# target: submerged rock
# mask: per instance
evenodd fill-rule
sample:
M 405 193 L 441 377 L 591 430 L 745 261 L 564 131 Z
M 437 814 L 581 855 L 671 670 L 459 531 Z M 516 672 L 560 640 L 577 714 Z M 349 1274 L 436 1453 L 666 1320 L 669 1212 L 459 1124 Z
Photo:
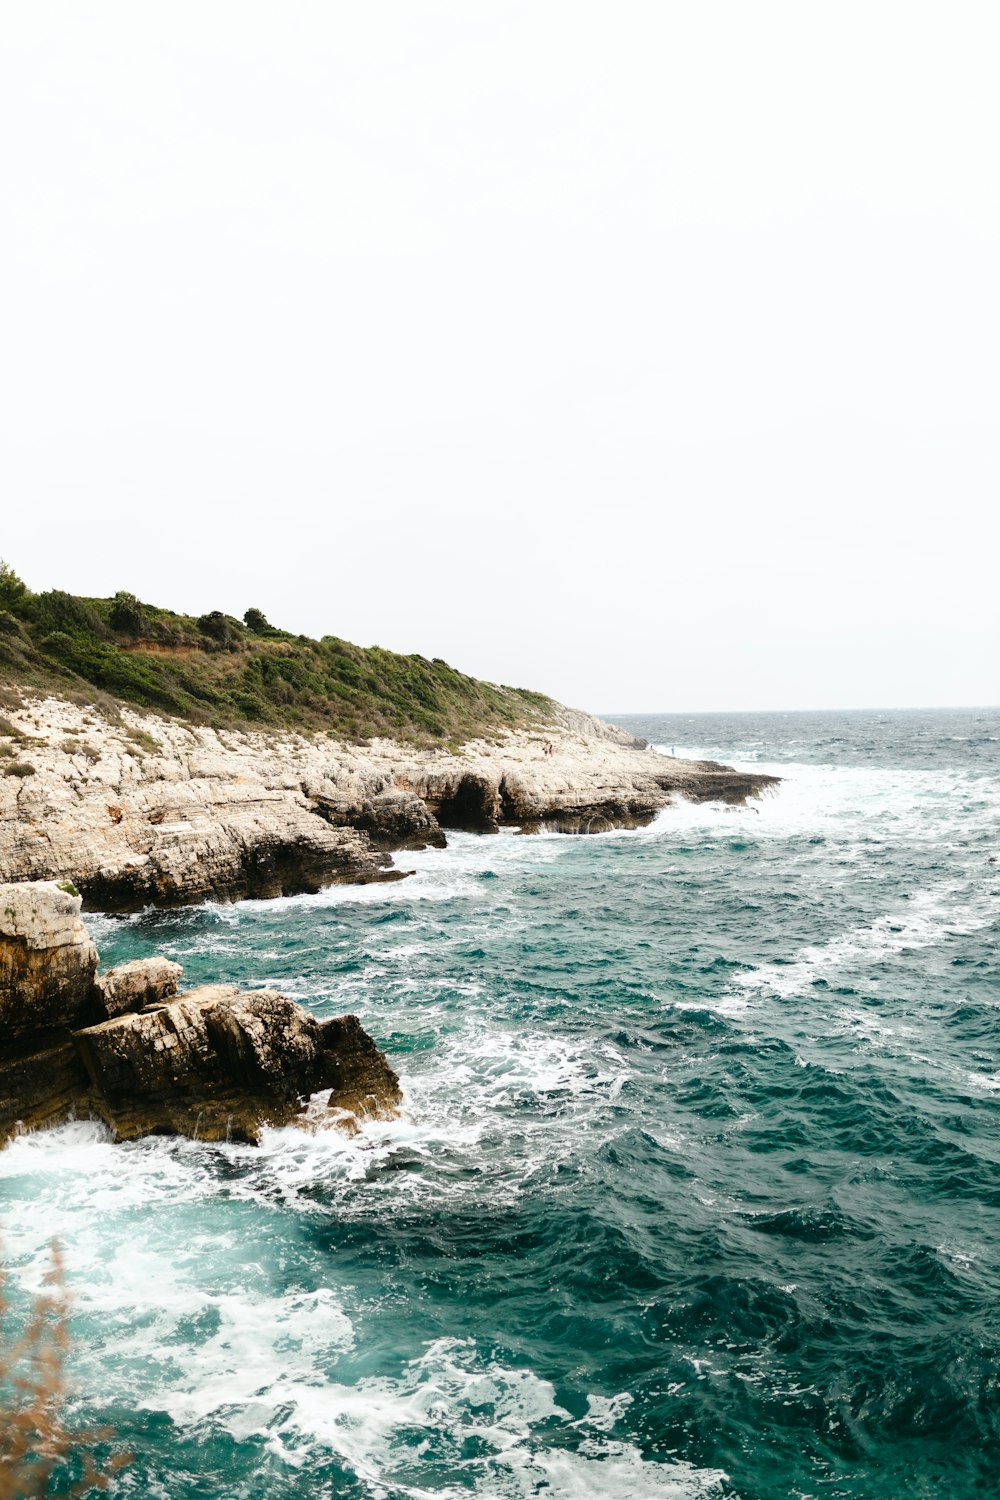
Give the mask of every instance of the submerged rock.
M 80 895 L 53 881 L 0 886 L 0 1143 L 18 1130 L 61 1121 L 75 1114 L 99 1117 L 123 1140 L 157 1132 L 256 1142 L 262 1126 L 288 1124 L 304 1118 L 311 1096 L 323 1095 L 323 1109 L 331 1120 L 395 1116 L 401 1099 L 399 1079 L 354 1015 L 321 1022 L 293 1001 L 270 989 L 243 993 L 231 985 L 208 985 L 177 995 L 180 966 L 160 958 L 132 961 L 96 976 L 97 952 L 80 917 Z

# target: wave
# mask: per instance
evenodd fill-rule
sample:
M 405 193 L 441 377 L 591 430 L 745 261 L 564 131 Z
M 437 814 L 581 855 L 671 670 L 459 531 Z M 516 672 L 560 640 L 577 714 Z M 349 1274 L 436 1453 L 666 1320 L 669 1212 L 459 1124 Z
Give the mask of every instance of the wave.
M 709 1500 L 726 1480 L 722 1471 L 648 1459 L 619 1429 L 632 1399 L 627 1393 L 588 1395 L 581 1415 L 559 1401 L 553 1384 L 528 1367 L 483 1351 L 468 1337 L 429 1337 L 419 1351 L 388 1362 L 398 1368 L 371 1374 L 366 1342 L 373 1330 L 364 1301 L 333 1285 L 275 1287 L 285 1277 L 258 1259 L 270 1236 L 265 1223 L 247 1240 L 233 1207 L 220 1216 L 218 1163 L 228 1161 L 287 1177 L 292 1132 L 270 1132 L 261 1151 L 161 1140 L 127 1148 L 114 1147 L 101 1127 L 78 1123 L 17 1141 L 0 1157 L 6 1187 L 32 1180 L 37 1196 L 9 1216 L 6 1248 L 14 1277 L 24 1291 L 39 1291 L 45 1280 L 48 1238 L 57 1230 L 70 1242 L 77 1344 L 72 1373 L 78 1388 L 100 1389 L 105 1405 L 166 1416 L 174 1426 L 169 1452 L 190 1441 L 199 1449 L 224 1433 L 246 1453 L 256 1476 L 246 1488 L 234 1472 L 225 1491 L 239 1496 L 267 1492 L 291 1500 L 301 1493 L 301 1475 L 333 1460 L 370 1499 L 442 1500 L 467 1495 L 525 1500 L 542 1492 L 556 1500 Z M 178 1239 L 179 1217 L 192 1199 L 202 1199 L 195 1230 Z M 295 1156 L 337 1148 L 331 1135 L 321 1142 L 298 1133 Z M 260 1472 L 260 1444 L 270 1459 L 266 1479 Z M 161 1488 L 149 1475 L 148 1493 Z
M 735 827 L 750 838 L 787 839 L 799 836 L 826 836 L 842 844 L 947 844 L 954 841 L 951 853 L 960 860 L 971 835 L 975 856 L 995 839 L 1000 821 L 1000 779 L 946 767 L 938 769 L 895 768 L 764 760 L 741 763 L 738 767 L 781 777 L 781 785 L 743 807 L 732 807 L 719 803 L 689 803 L 682 800 L 660 813 L 652 826 L 637 833 L 658 836 L 676 830 L 731 836 Z
M 804 946 L 788 961 L 760 965 L 733 978 L 738 991 L 765 991 L 784 999 L 799 994 L 819 981 L 833 979 L 842 971 L 869 967 L 908 950 L 934 947 L 957 935 L 968 935 L 992 924 L 1000 913 L 1000 901 L 990 890 L 970 898 L 965 885 L 946 881 L 934 887 L 915 892 L 906 906 L 899 906 L 865 925 L 859 925 L 821 944 Z

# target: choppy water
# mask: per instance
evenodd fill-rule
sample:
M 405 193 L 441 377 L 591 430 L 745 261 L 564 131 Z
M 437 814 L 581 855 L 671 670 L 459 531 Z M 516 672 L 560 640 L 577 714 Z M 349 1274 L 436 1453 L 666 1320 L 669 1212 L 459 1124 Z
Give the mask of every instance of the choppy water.
M 333 1132 L 271 1131 L 261 1149 L 158 1140 L 116 1147 L 83 1122 L 19 1141 L 0 1156 L 0 1198 L 8 1258 L 22 1292 L 39 1282 L 50 1236 L 64 1237 L 75 1297 L 73 1367 L 80 1421 L 111 1421 L 134 1455 L 117 1492 L 175 1500 L 203 1497 L 436 1497 L 728 1497 L 948 1497 L 995 1495 L 1000 1454 L 1000 862 L 1000 711 L 922 714 L 707 716 L 631 721 L 659 745 L 780 772 L 783 788 L 755 810 L 679 806 L 645 830 L 587 838 L 454 836 L 449 849 L 399 857 L 417 875 L 399 884 L 94 924 L 105 962 L 158 951 L 180 959 L 189 978 L 278 987 L 326 1015 L 354 1009 L 389 1052 L 405 1083 L 409 1118 L 348 1140 Z

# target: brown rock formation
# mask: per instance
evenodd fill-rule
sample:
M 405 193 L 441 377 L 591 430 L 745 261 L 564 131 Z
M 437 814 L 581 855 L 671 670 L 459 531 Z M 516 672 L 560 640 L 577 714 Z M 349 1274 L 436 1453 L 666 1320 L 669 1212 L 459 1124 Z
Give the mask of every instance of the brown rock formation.
M 77 1112 L 88 1113 L 88 1076 L 69 1032 L 51 1031 L 10 1043 L 0 1038 L 0 1148 L 13 1135 L 20 1131 L 61 1123 Z
M 111 1019 L 127 1012 L 141 1010 L 144 1006 L 169 998 L 177 993 L 179 977 L 182 971 L 180 965 L 162 958 L 156 957 L 126 962 L 97 977 L 94 983 L 102 1018 Z
M 96 978 L 97 953 L 80 918 L 81 896 L 53 882 L 0 885 L 0 1143 L 18 1130 L 61 1121 L 74 1113 L 97 1115 L 123 1140 L 150 1133 L 181 1133 L 205 1138 L 255 1141 L 263 1124 L 288 1124 L 302 1117 L 311 1096 L 322 1095 L 331 1119 L 395 1115 L 401 1097 L 397 1076 L 353 1015 L 321 1023 L 294 1002 L 272 991 L 240 993 L 233 986 L 213 985 L 176 995 L 179 965 L 157 958 L 126 963 Z
M 353 1016 L 323 1026 L 295 1003 L 271 990 L 241 994 L 221 986 L 207 986 L 136 1014 L 126 1014 L 74 1034 L 89 1077 L 92 1109 L 124 1140 L 152 1133 L 184 1134 L 206 1139 L 256 1140 L 261 1126 L 289 1124 L 301 1115 L 304 1101 L 321 1090 L 330 1090 L 329 1107 L 362 1116 L 393 1113 L 401 1098 L 397 1077 Z
M 80 1025 L 92 1014 L 92 993 L 98 953 L 80 917 L 82 900 L 70 883 L 22 882 L 0 886 L 0 1036 L 7 1042 L 54 1028 Z

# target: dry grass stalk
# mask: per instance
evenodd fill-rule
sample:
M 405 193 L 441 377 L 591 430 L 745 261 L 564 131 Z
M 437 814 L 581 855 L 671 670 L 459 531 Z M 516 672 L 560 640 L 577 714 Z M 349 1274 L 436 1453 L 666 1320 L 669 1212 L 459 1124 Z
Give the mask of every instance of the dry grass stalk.
M 110 1436 L 108 1429 L 74 1432 L 66 1426 L 67 1381 L 64 1367 L 68 1348 L 68 1298 L 61 1247 L 54 1240 L 44 1289 L 34 1300 L 29 1318 L 19 1336 L 10 1342 L 6 1329 L 10 1309 L 0 1269 L 0 1500 L 43 1500 L 54 1471 L 75 1459 L 83 1471 L 66 1487 L 60 1485 L 59 1496 L 76 1497 L 107 1488 L 113 1473 L 127 1462 L 127 1455 L 113 1455 L 101 1466 L 90 1449 Z

